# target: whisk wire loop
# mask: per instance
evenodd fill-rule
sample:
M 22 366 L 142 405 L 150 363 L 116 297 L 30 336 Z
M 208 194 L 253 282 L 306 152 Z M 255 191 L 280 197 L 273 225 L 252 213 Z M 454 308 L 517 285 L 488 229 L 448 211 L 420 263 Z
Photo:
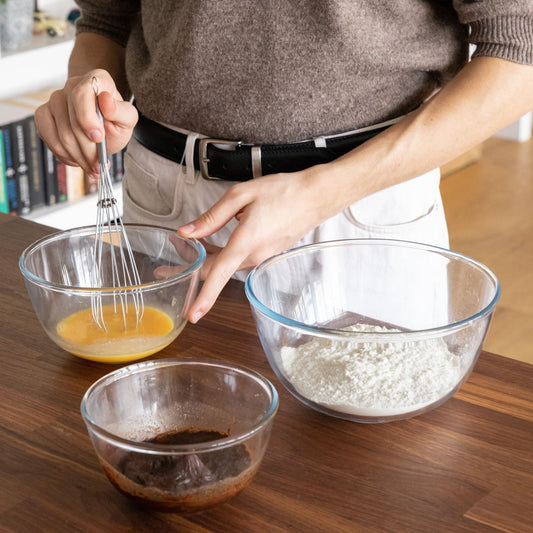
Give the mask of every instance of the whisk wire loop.
M 113 191 L 113 184 L 108 166 L 107 148 L 105 139 L 97 145 L 99 168 L 98 193 L 92 276 L 93 287 L 100 289 L 105 289 L 104 282 L 103 262 L 107 253 L 111 271 L 111 289 L 113 297 L 113 309 L 115 314 L 121 312 L 124 326 L 127 330 L 127 323 L 129 299 L 134 308 L 137 328 L 144 313 L 144 300 L 140 287 L 141 281 L 131 244 L 127 236 Z M 104 316 L 104 307 L 102 303 L 102 294 L 106 290 L 98 290 L 91 298 L 91 307 L 93 319 L 99 327 L 107 331 Z M 96 97 L 96 112 L 104 125 L 104 121 L 98 102 L 98 88 L 97 79 L 93 78 L 91 83 Z

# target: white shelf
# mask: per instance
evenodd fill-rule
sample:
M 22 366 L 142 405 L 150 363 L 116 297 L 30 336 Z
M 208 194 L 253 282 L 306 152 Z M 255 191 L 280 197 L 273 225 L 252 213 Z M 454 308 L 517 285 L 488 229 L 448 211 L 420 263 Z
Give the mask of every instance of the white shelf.
M 0 86 L 0 98 L 3 99 L 27 93 L 34 92 L 47 87 L 62 87 L 67 79 L 67 67 L 68 59 L 74 42 L 70 40 L 33 50 L 10 55 L 0 59 L 0 78 L 2 82 Z
M 97 198 L 96 194 L 89 194 L 75 201 L 69 201 L 33 210 L 30 214 L 24 216 L 24 218 L 62 230 L 70 229 L 75 227 L 95 225 L 97 205 L 96 207 Z M 113 183 L 114 194 L 118 204 L 119 211 L 121 214 L 123 209 L 122 198 L 122 183 Z
M 12 52 L 5 52 L 0 58 L 0 100 L 54 86 L 59 87 L 63 86 L 67 78 L 68 59 L 73 48 L 74 28 L 70 24 L 67 33 L 63 36 L 51 37 L 45 34 L 33 36 L 32 43 L 27 47 L 21 48 Z M 72 0 L 49 1 L 40 0 L 39 5 L 40 9 L 52 15 L 64 18 L 75 5 Z

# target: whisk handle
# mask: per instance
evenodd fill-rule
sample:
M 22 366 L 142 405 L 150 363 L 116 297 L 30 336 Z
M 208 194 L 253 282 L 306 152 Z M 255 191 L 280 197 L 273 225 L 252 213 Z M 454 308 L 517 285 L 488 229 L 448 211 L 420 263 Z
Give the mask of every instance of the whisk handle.
M 99 163 L 107 165 L 108 157 L 107 150 L 107 146 L 104 138 L 103 142 L 96 143 L 97 148 L 97 152 Z M 96 111 L 99 118 L 103 125 L 105 126 L 104 121 L 103 115 L 100 108 L 98 101 L 98 96 L 96 93 L 95 101 L 96 107 Z
M 100 164 L 104 164 L 107 165 L 108 157 L 106 143 L 104 142 L 99 142 L 101 143 L 96 143 L 98 159 Z

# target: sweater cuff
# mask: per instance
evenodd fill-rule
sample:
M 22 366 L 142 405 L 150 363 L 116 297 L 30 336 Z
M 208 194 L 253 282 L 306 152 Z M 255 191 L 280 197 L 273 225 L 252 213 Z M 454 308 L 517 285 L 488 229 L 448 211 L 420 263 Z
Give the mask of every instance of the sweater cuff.
M 496 57 L 524 64 L 533 64 L 533 17 L 523 16 L 502 16 L 470 22 L 470 30 L 469 42 L 477 46 L 473 56 L 487 56 Z
M 108 14 L 105 18 L 97 17 L 93 17 L 86 13 L 76 20 L 76 35 L 86 32 L 95 33 L 111 39 L 120 45 L 126 47 L 129 37 L 134 16 L 125 16 L 119 17 Z

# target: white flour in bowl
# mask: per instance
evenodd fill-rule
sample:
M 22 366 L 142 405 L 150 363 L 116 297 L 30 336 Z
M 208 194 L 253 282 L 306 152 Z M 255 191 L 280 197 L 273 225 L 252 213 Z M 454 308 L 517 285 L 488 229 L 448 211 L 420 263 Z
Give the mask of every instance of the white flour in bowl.
M 460 357 L 450 352 L 443 339 L 433 339 L 403 342 L 373 342 L 335 341 L 325 338 L 317 338 L 312 341 L 297 347 L 282 347 L 281 354 L 283 368 L 288 378 L 300 394 L 312 401 L 328 408 L 348 414 L 364 416 L 389 416 L 409 413 L 431 404 L 442 398 L 458 384 L 463 374 Z M 358 324 L 345 329 L 354 331 L 393 332 L 398 330 L 377 326 Z

